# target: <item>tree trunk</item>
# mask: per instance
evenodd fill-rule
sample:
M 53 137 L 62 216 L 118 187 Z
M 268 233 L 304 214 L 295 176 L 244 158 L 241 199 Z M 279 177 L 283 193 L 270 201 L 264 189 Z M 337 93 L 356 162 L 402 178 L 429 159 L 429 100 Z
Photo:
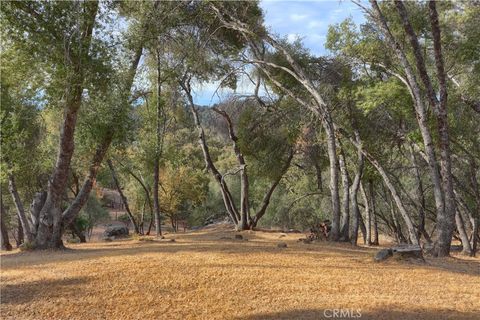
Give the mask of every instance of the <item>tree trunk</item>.
M 155 147 L 154 170 L 153 200 L 154 213 L 155 215 L 155 226 L 156 236 L 159 237 L 162 235 L 161 224 L 161 219 L 159 197 L 159 179 L 160 161 L 161 153 L 160 155 L 161 141 L 162 140 L 161 133 L 162 123 L 163 105 L 161 99 L 162 82 L 161 73 L 161 53 L 158 47 L 156 51 L 157 57 L 157 92 L 156 115 L 156 143 Z
M 86 243 L 86 239 L 85 234 L 78 229 L 75 221 L 70 224 L 71 231 L 72 229 L 73 234 L 79 238 L 81 243 Z
M 359 210 L 359 224 L 360 230 L 362 234 L 363 242 L 364 244 L 368 244 L 367 243 L 366 227 L 363 218 Z
M 190 77 L 189 79 L 186 74 L 183 80 L 179 83 L 186 94 L 188 99 L 190 109 L 194 118 L 194 122 L 197 129 L 200 147 L 201 147 L 206 167 L 207 170 L 211 172 L 220 187 L 221 192 L 226 210 L 235 225 L 237 226 L 240 220 L 240 216 L 234 203 L 233 198 L 223 176 L 220 173 L 212 161 L 209 150 L 204 131 L 199 118 L 198 112 L 194 104 L 191 92 Z
M 127 199 L 124 194 L 121 187 L 116 174 L 112 161 L 108 158 L 107 162 L 111 172 L 112 178 L 116 187 L 116 188 L 119 193 L 123 203 L 128 216 L 134 228 L 134 232 L 137 234 L 140 234 L 140 232 L 136 221 L 134 217 L 129 208 Z
M 357 154 L 357 171 L 354 179 L 352 184 L 350 193 L 352 209 L 353 217 L 353 222 L 351 239 L 351 243 L 356 246 L 358 237 L 358 231 L 360 223 L 360 212 L 357 197 L 361 179 L 363 173 L 364 161 L 364 157 L 362 153 L 358 149 Z M 361 147 L 361 143 L 360 136 L 358 130 L 354 129 L 355 140 Z
M 323 122 L 326 133 L 327 139 L 327 151 L 329 159 L 330 171 L 330 187 L 332 203 L 332 228 L 330 233 L 329 238 L 334 241 L 338 241 L 340 236 L 340 206 L 339 183 L 339 174 L 336 142 L 334 128 L 331 118 L 325 114 L 325 119 Z
M 22 244 L 24 243 L 24 231 L 22 227 L 22 225 L 20 219 L 17 214 L 17 233 L 16 244 L 17 248 Z
M 466 231 L 465 228 L 464 222 L 460 212 L 458 208 L 457 211 L 455 215 L 455 220 L 457 229 L 459 233 L 460 241 L 461 239 L 463 250 L 462 248 L 462 253 L 469 256 L 472 254 L 472 250 L 468 236 Z
M 34 245 L 36 249 L 55 248 L 59 248 L 63 247 L 62 236 L 63 229 L 62 220 L 62 196 L 65 191 L 67 183 L 71 160 L 74 152 L 74 136 L 76 125 L 78 111 L 82 102 L 83 86 L 85 71 L 83 66 L 84 62 L 88 60 L 92 32 L 98 8 L 98 1 L 90 1 L 84 3 L 85 9 L 85 14 L 80 26 L 81 33 L 78 40 L 79 46 L 77 47 L 72 42 L 72 47 L 66 50 L 66 61 L 70 61 L 71 65 L 71 79 L 69 79 L 68 88 L 65 99 L 64 115 L 63 122 L 60 132 L 59 148 L 56 162 L 48 187 L 47 199 L 39 215 L 39 223 Z
M 282 178 L 287 171 L 290 166 L 292 160 L 295 153 L 293 149 L 291 149 L 287 160 L 281 170 L 281 171 L 268 190 L 265 195 L 260 206 L 260 208 L 252 219 L 250 228 L 252 229 L 256 226 L 258 222 L 265 213 L 268 206 L 270 202 L 270 199 L 274 191 Z
M 6 212 L 3 203 L 3 194 L 1 188 L 0 190 L 0 234 L 1 232 L 0 239 L 1 242 L 0 246 L 2 250 L 10 251 L 12 250 L 12 246 L 10 243 L 8 233 L 8 229 L 6 225 Z
M 93 158 L 89 168 L 89 173 L 80 190 L 74 200 L 69 206 L 62 214 L 62 225 L 65 226 L 71 225 L 77 216 L 82 208 L 88 200 L 91 191 L 94 185 L 99 170 L 102 162 L 106 154 L 111 143 L 113 137 L 113 133 L 107 132 L 104 139 L 97 147 Z
M 448 255 L 453 231 L 453 220 L 456 214 L 456 202 L 454 192 L 451 158 L 447 105 L 447 93 L 446 76 L 445 72 L 441 44 L 441 37 L 437 11 L 435 1 L 429 1 L 429 12 L 433 38 L 435 60 L 437 72 L 437 79 L 439 83 L 439 101 L 437 107 L 437 121 L 440 143 L 441 171 L 445 196 L 445 221 L 441 220 L 436 222 L 441 224 L 441 229 L 439 235 L 439 240 L 436 246 L 436 254 L 441 256 Z
M 339 161 L 340 173 L 342 178 L 343 200 L 343 208 L 341 222 L 340 241 L 349 241 L 350 217 L 350 180 L 347 168 L 346 163 L 345 155 L 340 140 L 339 141 L 338 145 L 340 150 L 339 157 Z
M 13 174 L 8 174 L 9 186 L 9 190 L 16 208 L 18 217 L 25 235 L 28 242 L 33 243 L 34 237 L 31 231 L 30 224 L 25 213 L 23 204 L 18 193 L 18 192 Z
M 471 248 L 472 246 L 471 256 L 474 257 L 476 256 L 478 240 L 479 240 L 479 220 L 478 218 L 474 218 L 472 222 L 472 237 L 471 241 L 472 243 Z
M 371 219 L 373 223 L 373 238 L 372 245 L 379 245 L 379 238 L 378 229 L 377 218 L 376 209 L 375 194 L 373 184 L 373 180 L 370 179 L 368 183 L 370 199 Z
M 419 240 L 422 235 L 423 235 L 425 239 L 428 243 L 431 243 L 431 239 L 425 229 L 425 200 L 422 179 L 421 181 L 420 171 L 414 148 L 412 144 L 410 144 L 410 153 L 416 187 L 415 190 L 416 199 L 418 211 L 418 236 Z
M 240 230 L 246 230 L 251 228 L 250 224 L 251 218 L 249 212 L 249 183 L 246 163 L 238 145 L 238 139 L 234 131 L 233 124 L 228 114 L 224 111 L 216 108 L 212 108 L 215 112 L 222 116 L 226 120 L 229 136 L 233 144 L 234 154 L 235 152 L 240 169 L 241 192 L 240 197 L 240 220 L 237 227 Z
M 442 187 L 440 173 L 436 157 L 431 133 L 428 125 L 426 109 L 423 100 L 424 98 L 418 82 L 412 67 L 409 62 L 406 55 L 401 46 L 394 38 L 382 13 L 375 0 L 370 0 L 372 7 L 376 14 L 376 18 L 380 27 L 384 32 L 387 41 L 395 51 L 406 74 L 408 82 L 409 88 L 415 101 L 415 107 L 418 123 L 425 147 L 425 151 L 427 156 L 432 181 L 437 214 L 438 237 L 435 246 L 435 251 L 438 256 L 445 256 L 449 254 L 451 241 L 453 218 L 449 219 L 445 209 L 445 204 L 444 191 Z M 396 2 L 398 9 L 403 21 L 405 29 L 413 46 L 417 63 L 418 70 L 423 70 L 422 62 L 417 57 L 422 55 L 418 51 L 418 41 L 413 41 L 414 35 L 413 30 L 401 8 L 404 5 Z M 421 72 L 422 81 L 428 79 L 428 74 Z M 428 82 L 426 82 L 427 91 L 432 91 Z M 433 95 L 428 95 L 430 101 Z
M 385 170 L 375 158 L 365 150 L 354 140 L 350 138 L 351 143 L 360 150 L 363 154 L 375 168 L 382 178 L 385 184 L 389 190 L 395 202 L 406 225 L 408 230 L 409 237 L 413 245 L 414 244 L 420 244 L 418 239 L 415 228 L 409 215 L 400 197 L 400 196 Z M 343 132 L 345 130 L 340 130 Z
M 364 201 L 365 217 L 366 238 L 366 243 L 369 247 L 372 243 L 371 228 L 371 212 L 369 200 L 362 182 L 360 184 L 360 190 L 362 197 Z

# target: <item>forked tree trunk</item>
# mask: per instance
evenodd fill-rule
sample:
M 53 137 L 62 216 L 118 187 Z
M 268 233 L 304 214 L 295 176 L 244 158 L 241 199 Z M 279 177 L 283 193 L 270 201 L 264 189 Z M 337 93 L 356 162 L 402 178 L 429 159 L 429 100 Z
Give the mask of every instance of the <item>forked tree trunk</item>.
M 90 44 L 94 25 L 98 7 L 98 1 L 89 1 L 83 3 L 84 9 L 84 15 L 79 19 L 83 19 L 78 27 L 81 32 L 78 41 L 78 46 L 72 43 L 72 47 L 66 50 L 66 61 L 70 61 L 72 67 L 65 100 L 64 115 L 63 122 L 60 132 L 59 149 L 55 166 L 49 182 L 47 197 L 44 205 L 39 215 L 39 222 L 34 243 L 35 248 L 39 249 L 50 248 L 59 248 L 63 247 L 62 237 L 64 228 L 62 218 L 62 196 L 66 188 L 70 165 L 74 150 L 74 136 L 77 119 L 77 114 L 82 101 L 83 87 L 85 72 L 83 64 L 88 60 Z
M 249 183 L 246 163 L 238 145 L 238 138 L 234 131 L 233 124 L 230 118 L 226 112 L 216 108 L 211 109 L 220 115 L 224 118 L 225 122 L 226 121 L 230 139 L 233 145 L 233 149 L 240 167 L 240 179 L 241 183 L 240 200 L 240 219 L 238 225 L 238 229 L 243 230 L 250 229 L 250 225 L 251 219 L 249 209 Z

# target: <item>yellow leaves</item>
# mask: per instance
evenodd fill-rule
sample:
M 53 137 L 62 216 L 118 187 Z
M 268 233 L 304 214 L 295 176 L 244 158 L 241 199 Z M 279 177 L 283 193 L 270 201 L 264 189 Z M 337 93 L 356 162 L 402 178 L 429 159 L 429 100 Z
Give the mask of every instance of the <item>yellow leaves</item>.
M 201 203 L 206 198 L 208 179 L 199 171 L 186 166 L 180 166 L 176 167 L 168 163 L 160 172 L 160 181 L 161 185 L 160 200 L 162 211 L 171 214 L 177 213 L 183 209 L 187 209 L 187 207 Z

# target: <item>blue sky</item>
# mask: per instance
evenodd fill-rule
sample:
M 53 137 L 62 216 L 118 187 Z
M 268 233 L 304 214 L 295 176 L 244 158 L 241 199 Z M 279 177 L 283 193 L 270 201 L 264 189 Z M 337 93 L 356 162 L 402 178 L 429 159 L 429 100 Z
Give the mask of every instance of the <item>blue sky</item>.
M 324 47 L 329 24 L 330 25 L 338 23 L 351 16 L 355 22 L 360 23 L 364 20 L 362 10 L 350 1 L 341 0 L 329 1 L 316 0 L 318 1 L 289 1 L 263 0 L 260 4 L 264 12 L 266 26 L 275 34 L 286 37 L 292 41 L 299 38 L 303 41 L 304 45 L 308 48 L 316 55 L 323 55 L 328 54 Z M 218 84 L 213 83 L 196 88 L 195 102 L 200 105 L 210 105 L 219 101 L 219 96 L 212 97 Z M 221 97 L 232 93 L 227 90 L 222 90 L 218 93 Z M 249 90 L 248 86 L 240 86 L 240 90 Z

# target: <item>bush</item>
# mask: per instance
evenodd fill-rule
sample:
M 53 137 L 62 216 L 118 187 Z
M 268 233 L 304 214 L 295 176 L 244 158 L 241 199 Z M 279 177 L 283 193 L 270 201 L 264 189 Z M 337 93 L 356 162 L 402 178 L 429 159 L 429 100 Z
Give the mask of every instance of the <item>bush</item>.
M 19 246 L 20 251 L 29 251 L 34 249 L 34 244 L 30 242 L 26 241 Z

